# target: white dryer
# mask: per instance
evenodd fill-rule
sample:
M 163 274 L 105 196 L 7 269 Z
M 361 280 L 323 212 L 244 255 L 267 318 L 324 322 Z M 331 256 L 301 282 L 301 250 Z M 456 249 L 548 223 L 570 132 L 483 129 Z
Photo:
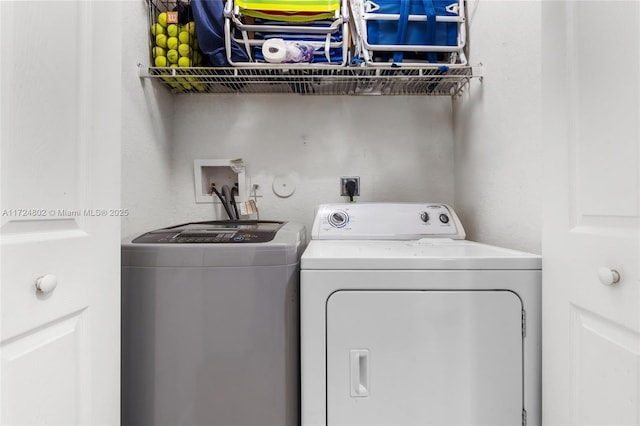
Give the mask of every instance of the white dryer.
M 509 425 L 538 425 L 541 421 L 541 258 L 535 255 L 467 241 L 463 228 L 454 211 L 445 204 L 409 203 L 324 204 L 318 208 L 312 231 L 312 239 L 301 258 L 301 401 L 302 426 Z

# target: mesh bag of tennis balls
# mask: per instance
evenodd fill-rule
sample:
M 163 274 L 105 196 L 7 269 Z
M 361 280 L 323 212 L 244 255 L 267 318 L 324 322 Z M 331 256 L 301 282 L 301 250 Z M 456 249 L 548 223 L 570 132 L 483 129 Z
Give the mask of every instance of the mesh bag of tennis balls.
M 179 69 L 203 66 L 204 55 L 200 52 L 195 26 L 189 5 L 179 2 L 180 8 L 176 7 L 173 11 L 159 12 L 154 23 L 150 26 L 151 42 L 151 53 L 153 66 L 160 68 L 176 68 L 177 78 L 170 70 L 163 74 L 162 79 L 168 83 L 173 89 L 187 91 L 206 91 L 206 85 L 197 82 L 197 78 L 184 76 L 180 73 Z
M 200 50 L 195 27 L 196 25 L 193 16 L 191 5 L 187 2 L 177 1 L 173 10 L 159 11 L 156 15 L 155 21 L 151 26 L 151 31 L 153 43 L 153 47 L 157 46 L 167 50 L 174 50 L 178 51 L 180 57 L 187 57 L 191 66 L 207 66 L 203 62 L 204 56 Z M 172 60 L 167 62 L 175 63 Z
M 151 53 L 157 67 L 159 63 L 179 63 L 181 67 L 203 66 L 203 56 L 199 49 L 199 45 L 195 29 L 195 21 L 189 21 L 182 25 L 178 24 L 168 23 L 166 11 L 158 14 L 156 22 L 152 24 L 150 30 L 153 43 Z M 156 61 L 160 57 L 165 57 L 165 60 L 161 59 Z M 180 61 L 181 57 L 186 59 Z M 168 52 L 172 53 L 167 57 Z M 176 57 L 175 52 L 179 55 Z

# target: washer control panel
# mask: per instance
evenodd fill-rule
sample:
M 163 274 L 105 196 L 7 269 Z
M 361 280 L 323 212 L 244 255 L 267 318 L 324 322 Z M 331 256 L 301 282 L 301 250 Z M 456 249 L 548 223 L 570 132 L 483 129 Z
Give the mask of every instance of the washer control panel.
M 318 207 L 312 230 L 312 238 L 317 239 L 401 239 L 440 238 L 465 239 L 465 233 L 461 223 L 452 208 L 446 204 L 434 203 L 342 203 L 338 204 L 325 204 Z
M 251 221 L 211 221 L 185 224 L 153 231 L 144 234 L 131 241 L 135 243 L 172 244 L 181 244 L 185 243 L 194 244 L 219 243 L 262 243 L 272 241 L 278 230 L 283 226 L 285 222 Z

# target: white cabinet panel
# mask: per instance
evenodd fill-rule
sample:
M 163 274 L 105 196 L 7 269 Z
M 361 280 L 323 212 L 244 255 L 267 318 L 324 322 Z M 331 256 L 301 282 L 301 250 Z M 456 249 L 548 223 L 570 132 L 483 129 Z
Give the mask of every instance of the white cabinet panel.
M 39 424 L 66 425 L 80 424 L 82 399 L 86 397 L 86 372 L 80 366 L 84 360 L 78 347 L 85 344 L 81 330 L 81 313 L 7 342 L 2 347 L 3 393 L 6 393 L 2 409 L 6 425 L 35 425 Z
M 638 84 L 640 37 L 638 29 L 638 4 L 634 2 L 620 2 L 592 1 L 569 3 L 569 8 L 567 41 L 569 46 L 568 55 L 571 65 L 570 75 L 571 115 L 570 123 L 572 163 L 572 184 L 578 214 L 590 216 L 635 217 L 638 213 L 637 196 L 639 190 L 637 176 L 638 146 L 636 142 L 639 135 L 637 122 L 639 105 Z M 611 68 L 601 73 L 603 57 L 595 52 L 603 52 L 608 59 L 618 58 L 625 66 Z M 595 27 L 603 30 L 594 31 Z
M 571 372 L 574 382 L 572 399 L 575 407 L 575 423 L 581 425 L 637 425 L 639 420 L 637 406 L 639 395 L 640 337 L 637 332 L 624 328 L 608 320 L 573 306 L 572 319 L 572 354 L 575 358 Z
M 30 1 L 26 2 L 5 2 L 2 21 L 3 32 L 2 53 L 7 62 L 3 66 L 2 108 L 3 120 L 7 125 L 3 127 L 3 164 L 2 200 L 4 208 L 37 209 L 77 209 L 80 202 L 78 176 L 82 171 L 79 164 L 69 160 L 83 156 L 83 141 L 89 137 L 89 116 L 91 97 L 84 74 L 90 73 L 87 64 L 88 49 L 87 40 L 91 41 L 90 26 L 90 8 L 80 2 L 63 2 L 51 3 Z M 47 212 L 34 218 L 53 227 L 61 216 Z M 3 225 L 11 220 L 16 221 L 16 216 L 4 214 L 1 219 Z M 24 34 L 25 29 L 37 29 Z
M 339 291 L 330 296 L 327 306 L 327 403 L 328 426 L 380 425 L 521 425 L 523 410 L 523 366 L 522 305 L 519 297 L 510 291 Z

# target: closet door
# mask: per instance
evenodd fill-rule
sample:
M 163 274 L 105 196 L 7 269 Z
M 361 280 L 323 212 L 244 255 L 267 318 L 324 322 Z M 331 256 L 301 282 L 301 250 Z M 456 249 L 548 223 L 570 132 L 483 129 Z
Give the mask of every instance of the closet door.
M 120 225 L 120 179 L 121 7 L 119 2 L 83 1 L 0 1 L 0 37 L 2 57 L 0 62 L 1 142 L 1 299 L 0 423 L 4 425 L 119 425 L 120 325 L 119 243 Z
M 543 99 L 543 136 L 545 163 L 543 253 L 543 422 L 547 425 L 639 425 L 640 391 L 640 182 L 640 2 L 634 1 L 543 1 L 542 5 Z
M 330 297 L 327 306 L 327 424 L 331 426 L 486 425 L 517 425 L 523 423 L 522 306 L 519 296 L 507 291 L 338 291 Z

